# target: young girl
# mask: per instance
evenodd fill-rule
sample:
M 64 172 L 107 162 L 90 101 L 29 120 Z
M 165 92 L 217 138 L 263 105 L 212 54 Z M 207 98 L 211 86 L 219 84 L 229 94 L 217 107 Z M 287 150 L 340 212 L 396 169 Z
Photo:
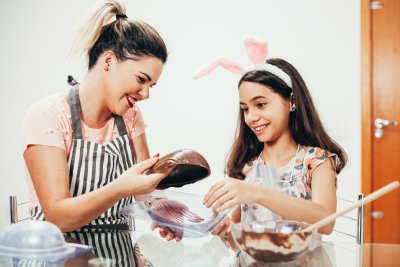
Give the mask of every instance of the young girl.
M 88 73 L 81 83 L 70 90 L 69 94 L 60 93 L 43 99 L 32 105 L 26 116 L 22 130 L 24 157 L 28 172 L 27 177 L 31 189 L 32 219 L 49 221 L 53 223 L 69 236 L 75 238 L 80 242 L 95 247 L 95 253 L 99 256 L 112 259 L 116 266 L 135 266 L 133 246 L 131 238 L 132 220 L 117 213 L 119 209 L 132 203 L 134 196 L 151 192 L 166 175 L 162 173 L 158 174 L 146 175 L 146 171 L 158 161 L 158 155 L 150 159 L 145 133 L 145 126 L 137 102 L 148 98 L 150 89 L 157 83 L 167 58 L 167 51 L 164 41 L 156 31 L 146 23 L 127 19 L 125 7 L 116 1 L 109 0 L 99 3 L 94 9 L 76 39 L 75 48 L 88 55 Z
M 266 59 L 268 51 L 267 44 L 254 37 L 248 37 L 244 39 L 247 52 L 254 65 L 245 68 L 228 59 L 220 58 L 198 72 L 195 78 L 205 75 L 216 67 L 221 66 L 231 71 L 242 74 L 239 84 L 240 109 L 236 136 L 228 160 L 226 168 L 227 177 L 213 186 L 205 197 L 204 202 L 207 207 L 213 206 L 216 210 L 221 211 L 234 207 L 231 218 L 215 229 L 213 233 L 223 237 L 230 236 L 230 224 L 240 222 L 247 224 L 257 220 L 278 219 L 292 220 L 311 224 L 334 212 L 336 208 L 336 176 L 345 166 L 347 159 L 344 150 L 331 139 L 324 129 L 306 85 L 298 71 L 290 64 L 282 59 Z M 319 229 L 319 233 L 328 234 L 333 231 L 334 222 Z

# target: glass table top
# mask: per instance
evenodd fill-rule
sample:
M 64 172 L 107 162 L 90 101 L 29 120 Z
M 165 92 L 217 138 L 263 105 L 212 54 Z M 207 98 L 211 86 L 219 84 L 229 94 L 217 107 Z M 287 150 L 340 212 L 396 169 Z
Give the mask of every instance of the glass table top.
M 242 251 L 238 253 L 226 247 L 219 237 L 209 236 L 193 239 L 186 238 L 179 242 L 165 240 L 160 237 L 157 231 L 152 232 L 137 232 L 134 236 L 135 243 L 140 247 L 141 258 L 149 262 L 155 267 L 178 266 L 214 267 L 219 266 L 229 266 L 233 267 L 244 266 L 305 266 L 309 267 L 318 266 L 330 267 L 349 266 L 399 266 L 400 258 L 400 244 L 395 245 L 387 244 L 372 244 L 368 243 L 361 246 L 354 242 L 324 241 L 317 248 L 310 252 L 304 253 L 292 261 L 288 262 L 272 263 L 268 263 L 256 261 Z

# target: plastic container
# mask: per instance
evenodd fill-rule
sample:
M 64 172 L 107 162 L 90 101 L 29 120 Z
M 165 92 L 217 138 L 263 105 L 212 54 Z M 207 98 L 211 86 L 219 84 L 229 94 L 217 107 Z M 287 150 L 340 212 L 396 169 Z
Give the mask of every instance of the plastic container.
M 232 234 L 236 243 L 240 249 L 259 261 L 268 262 L 282 262 L 291 261 L 306 252 L 311 251 L 317 247 L 320 242 L 317 232 L 307 233 L 301 232 L 308 224 L 291 221 L 256 221 L 251 224 L 244 226 L 240 223 L 234 224 L 232 227 Z
M 202 237 L 210 233 L 226 218 L 229 211 L 225 211 L 221 213 L 216 212 L 211 208 L 207 208 L 203 203 L 204 196 L 167 190 L 161 191 L 157 190 L 149 194 L 144 196 L 138 201 L 120 210 L 120 214 L 131 216 L 153 222 L 179 236 L 194 238 Z
M 62 233 L 54 224 L 44 221 L 27 220 L 27 221 L 13 224 L 4 231 L 0 236 L 0 256 L 24 259 L 32 259 L 47 262 L 55 262 L 81 255 L 93 249 L 92 247 L 79 244 L 66 243 Z

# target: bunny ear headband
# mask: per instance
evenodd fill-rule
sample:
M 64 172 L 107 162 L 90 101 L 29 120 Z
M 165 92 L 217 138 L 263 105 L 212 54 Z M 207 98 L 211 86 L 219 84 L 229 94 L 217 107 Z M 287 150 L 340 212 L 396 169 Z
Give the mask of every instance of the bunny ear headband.
M 267 58 L 268 54 L 268 46 L 266 42 L 257 38 L 252 36 L 247 35 L 243 37 L 244 45 L 248 56 L 250 60 L 253 64 L 249 66 L 245 67 L 239 63 L 232 59 L 225 56 L 220 56 L 216 58 L 200 68 L 193 74 L 193 78 L 196 79 L 200 78 L 208 74 L 216 68 L 220 66 L 229 71 L 234 73 L 243 75 L 248 72 L 254 70 L 264 70 L 269 72 L 273 74 L 285 82 L 288 87 L 292 88 L 292 82 L 290 76 L 282 70 L 276 66 L 265 62 Z

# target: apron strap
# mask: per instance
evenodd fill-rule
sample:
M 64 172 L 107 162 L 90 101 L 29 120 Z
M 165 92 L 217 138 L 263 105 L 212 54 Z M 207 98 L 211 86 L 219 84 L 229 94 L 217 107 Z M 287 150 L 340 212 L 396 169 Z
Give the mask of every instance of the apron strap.
M 81 112 L 78 86 L 74 86 L 76 87 L 71 88 L 69 94 L 71 114 L 72 120 L 73 138 L 76 139 L 84 139 L 82 138 L 81 117 Z M 127 133 L 126 127 L 123 119 L 120 115 L 113 114 L 116 125 L 120 136 L 126 135 Z
M 121 116 L 114 114 L 113 114 L 118 131 L 120 136 L 126 135 L 127 133 L 126 126 L 124 122 L 124 120 Z
M 74 139 L 82 139 L 81 118 L 81 112 L 79 94 L 78 86 L 74 86 L 76 87 L 71 88 L 69 94 L 69 102 L 71 111 L 73 136 Z
M 115 231 L 132 231 L 132 227 L 128 224 L 103 224 L 101 225 L 86 225 L 79 229 L 78 231 L 83 232 L 81 231 L 89 230 L 108 231 L 106 230 Z

